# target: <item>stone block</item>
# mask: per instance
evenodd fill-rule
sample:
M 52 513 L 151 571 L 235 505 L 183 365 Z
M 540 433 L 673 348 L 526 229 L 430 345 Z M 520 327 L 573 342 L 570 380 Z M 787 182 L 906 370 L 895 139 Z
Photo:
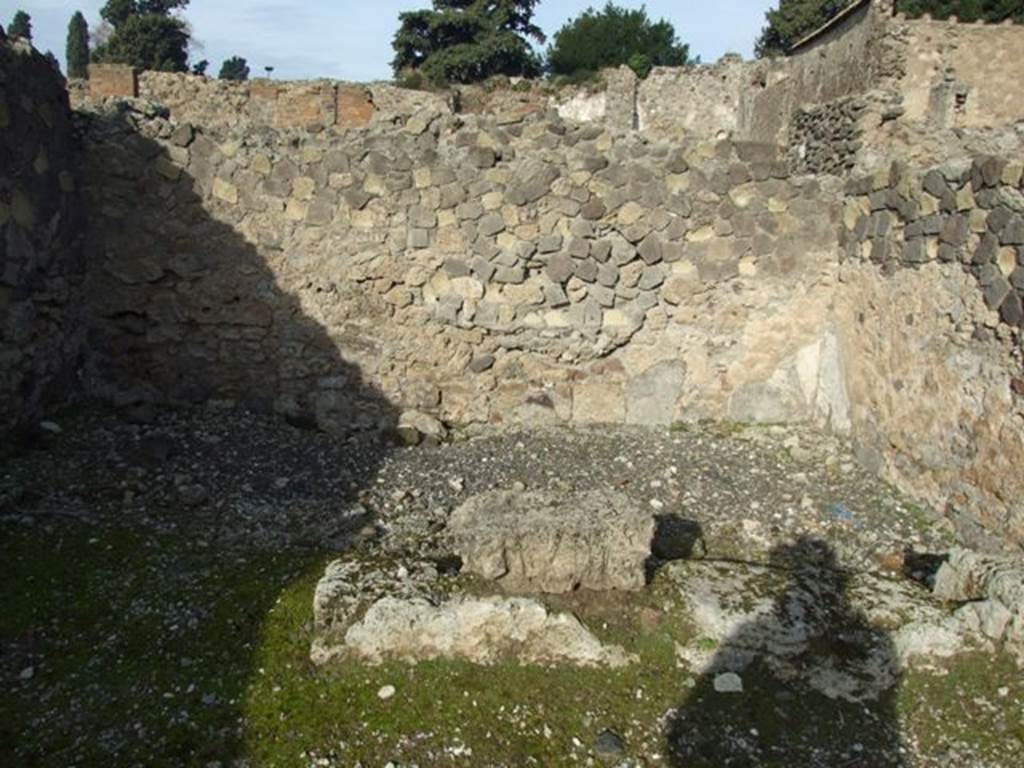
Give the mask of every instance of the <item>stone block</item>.
M 477 225 L 480 234 L 488 237 L 495 236 L 505 230 L 505 223 L 503 218 L 500 213 L 494 212 L 485 215 L 480 219 Z
M 675 413 L 675 407 L 681 391 L 684 379 L 684 364 L 680 361 L 670 360 L 655 364 L 628 382 L 626 393 L 626 423 L 636 425 L 667 426 L 672 424 Z
M 234 185 L 218 177 L 214 179 L 212 191 L 214 196 L 223 202 L 234 205 L 238 203 L 238 190 Z
M 645 564 L 650 556 L 655 529 L 654 515 L 623 494 L 604 490 L 578 493 L 493 491 L 470 498 L 452 513 L 448 527 L 455 549 L 463 559 L 463 571 L 495 583 L 511 593 L 566 593 L 579 589 L 602 590 L 639 590 L 646 582 Z
M 622 424 L 625 420 L 625 400 L 622 382 L 612 381 L 603 376 L 595 375 L 576 382 L 573 388 L 573 408 L 572 417 L 574 422 L 582 424 Z
M 427 230 L 420 228 L 409 228 L 407 242 L 409 248 L 420 249 L 429 247 L 430 243 L 430 238 Z
M 333 125 L 336 121 L 336 106 L 334 88 L 328 85 L 313 84 L 300 87 L 293 87 L 280 90 L 275 103 L 273 123 L 274 127 L 281 129 L 297 128 L 306 129 Z

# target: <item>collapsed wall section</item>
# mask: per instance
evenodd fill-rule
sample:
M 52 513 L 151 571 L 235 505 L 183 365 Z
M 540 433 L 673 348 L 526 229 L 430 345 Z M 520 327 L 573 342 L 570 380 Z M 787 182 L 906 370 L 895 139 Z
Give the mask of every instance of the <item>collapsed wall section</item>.
M 45 407 L 61 401 L 73 382 L 82 340 L 78 290 L 84 270 L 78 245 L 83 222 L 77 202 L 70 117 L 66 91 L 59 73 L 25 42 L 0 40 L 0 445 L 10 446 L 12 434 L 38 421 Z

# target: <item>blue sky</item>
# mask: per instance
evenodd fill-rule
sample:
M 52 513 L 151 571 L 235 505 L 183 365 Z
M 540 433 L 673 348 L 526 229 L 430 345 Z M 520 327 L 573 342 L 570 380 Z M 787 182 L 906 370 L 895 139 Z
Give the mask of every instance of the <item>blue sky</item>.
M 214 75 L 223 59 L 235 54 L 245 57 L 256 75 L 265 65 L 275 66 L 275 78 L 290 79 L 320 77 L 360 81 L 389 78 L 390 43 L 400 11 L 427 7 L 430 0 L 309 0 L 303 3 L 280 0 L 193 0 L 185 12 L 197 44 L 192 51 L 193 60 L 209 58 Z M 774 4 L 769 0 L 647 0 L 649 16 L 671 20 L 680 38 L 707 62 L 716 61 L 724 52 L 737 52 L 750 57 L 754 40 L 763 24 L 765 10 Z M 105 0 L 0 0 L 0 21 L 6 26 L 19 7 L 32 15 L 35 47 L 53 51 L 63 62 L 67 25 L 72 12 L 82 10 L 91 27 L 100 20 L 98 12 Z M 602 5 L 604 0 L 540 0 L 536 20 L 549 36 L 569 19 L 591 5 Z M 619 0 L 619 4 L 635 8 L 642 3 Z

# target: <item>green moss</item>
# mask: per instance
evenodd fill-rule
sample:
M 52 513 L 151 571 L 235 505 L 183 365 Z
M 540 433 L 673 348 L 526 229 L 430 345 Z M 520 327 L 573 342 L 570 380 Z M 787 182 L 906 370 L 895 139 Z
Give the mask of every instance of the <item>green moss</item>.
M 1024 681 L 1015 663 L 1008 656 L 983 653 L 963 654 L 952 661 L 938 675 L 927 671 L 909 671 L 905 673 L 897 700 L 898 709 L 908 728 L 914 733 L 927 750 L 940 751 L 952 744 L 969 747 L 979 755 L 997 760 L 1016 745 L 1017 756 L 1024 747 L 1024 712 L 1018 704 L 1024 700 Z
M 0 527 L 5 556 L 0 561 L 0 638 L 13 679 L 22 668 L 33 665 L 36 674 L 0 697 L 0 751 L 12 765 L 198 765 L 247 757 L 253 766 L 309 766 L 311 756 L 328 758 L 336 765 L 382 765 L 391 760 L 422 765 L 481 764 L 568 766 L 583 763 L 592 740 L 606 727 L 624 735 L 631 755 L 665 754 L 664 713 L 708 695 L 707 684 L 676 665 L 676 643 L 711 652 L 718 648 L 710 638 L 696 636 L 672 598 L 680 586 L 658 577 L 647 592 L 611 598 L 580 593 L 548 599 L 552 609 L 572 611 L 605 642 L 616 643 L 639 656 L 639 663 L 622 669 L 547 669 L 506 664 L 484 668 L 460 662 L 313 667 L 308 658 L 312 619 L 311 595 L 330 554 L 260 553 L 203 549 L 176 535 L 143 537 L 131 531 L 70 524 L 37 526 L 29 528 Z M 907 671 L 896 702 L 906 736 L 937 752 L 952 739 L 997 759 L 1024 734 L 1020 711 L 1007 704 L 1024 698 L 1024 688 L 1011 661 L 979 656 L 957 660 L 945 676 Z M 766 734 L 784 734 L 794 710 L 752 704 L 749 715 Z M 777 684 L 753 671 L 743 673 L 748 700 Z M 729 722 L 736 711 L 710 696 L 707 721 Z M 383 685 L 395 685 L 396 695 L 385 702 L 376 695 Z M 472 750 L 472 757 L 445 752 L 463 745 Z M 806 706 L 826 706 L 811 696 Z

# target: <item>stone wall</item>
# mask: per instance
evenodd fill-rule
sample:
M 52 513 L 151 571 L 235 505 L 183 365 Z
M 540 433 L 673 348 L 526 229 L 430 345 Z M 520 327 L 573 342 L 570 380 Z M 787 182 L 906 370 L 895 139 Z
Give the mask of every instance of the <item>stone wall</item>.
M 888 66 L 885 45 L 888 20 L 885 3 L 863 3 L 818 36 L 802 45 L 793 56 L 759 63 L 753 87 L 749 85 L 741 91 L 737 135 L 741 138 L 776 142 L 784 145 L 788 143 L 791 117 L 797 110 L 808 105 L 821 105 L 848 97 L 860 95 L 873 88 Z
M 960 264 L 975 276 L 989 308 L 999 313 L 1004 322 L 1019 328 L 1024 322 L 1024 266 L 1024 225 L 1024 194 L 1021 190 L 1022 164 L 988 156 L 971 162 L 951 162 L 923 173 L 912 172 L 900 163 L 849 183 L 845 214 L 844 251 L 847 258 L 874 261 L 887 271 L 937 261 Z
M 843 357 L 847 364 L 852 429 L 862 460 L 902 486 L 952 513 L 963 534 L 978 544 L 995 535 L 1024 543 L 1024 482 L 1018 469 L 1024 458 L 1024 391 L 1020 328 L 1024 320 L 1024 198 L 1021 163 L 986 157 L 971 163 L 953 163 L 916 173 L 900 165 L 849 183 L 844 223 L 844 266 L 838 325 L 843 329 Z
M 752 85 L 754 68 L 751 64 L 744 63 L 741 57 L 725 56 L 719 63 L 710 66 L 676 67 L 657 67 L 639 85 L 637 97 L 638 128 L 668 138 L 727 138 L 739 129 L 741 94 Z
M 560 106 L 561 114 L 578 119 L 611 121 L 615 125 L 627 125 L 634 114 L 639 130 L 664 140 L 728 138 L 787 145 L 796 171 L 841 172 L 869 167 L 881 157 L 931 139 L 937 157 L 964 140 L 962 134 L 940 136 L 938 132 L 972 130 L 971 150 L 985 146 L 989 138 L 976 132 L 997 130 L 1024 120 L 1024 108 L 1015 88 L 1024 73 L 1024 27 L 1017 25 L 985 25 L 893 17 L 891 1 L 877 0 L 855 4 L 849 12 L 800 44 L 791 57 L 750 62 L 726 55 L 718 64 L 656 69 L 637 85 L 635 105 L 621 98 L 613 106 L 604 96 L 577 97 Z
M 63 82 L 46 59 L 23 42 L 0 42 L 0 446 L 11 446 L 11 435 L 21 428 L 36 425 L 45 407 L 63 398 L 74 378 L 82 336 L 77 300 L 83 267 L 77 243 L 83 223 L 77 197 L 71 138 L 70 114 Z
M 260 79 L 237 82 L 176 73 L 144 72 L 139 76 L 139 96 L 167 107 L 174 119 L 214 128 L 247 126 L 252 131 L 266 126 L 281 129 L 317 129 L 362 127 L 374 120 L 390 120 L 396 115 L 406 117 L 417 110 L 429 108 L 439 112 L 451 112 L 450 96 L 398 88 L 387 84 L 357 84 L 328 81 L 291 82 Z
M 821 105 L 798 108 L 794 113 L 791 120 L 787 153 L 790 168 L 797 173 L 827 174 L 842 175 L 855 168 L 862 145 L 863 118 L 867 105 L 862 97 L 845 97 Z
M 1024 121 L 1024 107 L 1015 90 L 1024 72 L 1024 27 L 963 24 L 893 16 L 891 0 L 863 0 L 799 44 L 792 56 L 751 62 L 727 55 L 717 64 L 655 69 L 641 82 L 626 68 L 602 72 L 605 89 L 592 94 L 572 89 L 553 94 L 538 85 L 524 89 L 461 88 L 449 93 L 429 93 L 380 84 L 362 85 L 329 81 L 295 82 L 261 80 L 239 83 L 172 73 L 142 73 L 136 86 L 125 68 L 96 66 L 90 90 L 91 99 L 137 94 L 168 107 L 175 119 L 211 127 L 234 126 L 316 129 L 363 126 L 372 121 L 399 121 L 420 110 L 498 114 L 535 112 L 554 107 L 563 118 L 604 124 L 616 132 L 638 130 L 657 139 L 694 141 L 730 138 L 789 147 L 796 171 L 835 172 L 866 168 L 893 149 L 894 133 L 906 132 L 914 143 L 939 130 L 994 129 Z M 863 103 L 859 120 L 841 113 L 851 105 Z M 835 158 L 826 145 L 845 143 Z M 942 143 L 953 146 L 959 137 L 950 135 Z
M 902 45 L 906 62 L 903 75 L 898 84 L 908 120 L 925 120 L 935 127 L 990 128 L 1024 121 L 1024 101 L 1020 97 L 1020 84 L 1024 76 L 1024 25 L 961 24 L 953 20 L 945 21 L 897 19 L 893 21 L 894 34 Z
M 87 142 L 93 220 L 92 335 L 96 378 L 111 396 L 125 388 L 161 400 L 238 400 L 312 418 L 327 429 L 348 429 L 357 414 L 333 407 L 348 384 L 333 371 L 331 359 L 344 360 L 399 409 L 424 411 L 448 422 L 669 424 L 681 420 L 712 418 L 777 421 L 843 419 L 841 393 L 821 382 L 835 375 L 834 340 L 826 319 L 835 273 L 838 182 L 792 179 L 769 147 L 724 143 L 681 148 L 535 116 L 442 116 L 417 112 L 404 126 L 319 134 L 205 132 L 152 114 L 95 115 Z
M 92 100 L 101 100 L 107 98 L 133 98 L 138 96 L 138 73 L 130 67 L 118 64 L 90 64 L 87 85 L 88 98 Z

